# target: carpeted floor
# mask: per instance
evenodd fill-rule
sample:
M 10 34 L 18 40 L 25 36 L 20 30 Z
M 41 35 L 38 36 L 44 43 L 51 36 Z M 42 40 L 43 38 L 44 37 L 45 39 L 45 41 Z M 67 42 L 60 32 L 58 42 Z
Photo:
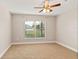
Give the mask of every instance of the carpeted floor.
M 72 51 L 57 44 L 53 44 L 55 43 L 51 44 L 36 44 L 30 45 L 32 44 L 26 45 L 13 45 L 6 53 L 2 58 L 3 59 L 77 59 L 77 53 L 76 53 Z

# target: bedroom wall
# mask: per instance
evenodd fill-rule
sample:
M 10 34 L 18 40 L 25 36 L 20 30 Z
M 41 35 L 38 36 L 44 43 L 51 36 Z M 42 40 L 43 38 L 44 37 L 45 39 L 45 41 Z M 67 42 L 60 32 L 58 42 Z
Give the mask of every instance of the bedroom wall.
M 56 33 L 55 28 L 56 26 L 55 25 L 56 21 L 55 23 L 56 20 L 55 17 L 51 16 L 45 16 L 39 15 L 41 16 L 37 15 L 25 15 L 17 14 L 13 14 L 12 19 L 13 25 L 12 30 L 13 28 L 12 33 L 13 31 L 12 38 L 13 36 L 12 42 L 43 42 L 52 41 L 50 42 L 55 41 L 55 31 Z M 33 39 L 24 39 L 24 24 L 25 20 L 40 20 L 45 23 L 46 29 L 46 38 L 36 39 L 38 40 L 31 38 Z
M 77 28 L 78 28 L 77 24 L 78 25 L 77 21 L 78 23 L 78 18 L 77 20 L 78 16 L 77 12 L 78 14 L 77 9 L 78 8 L 75 8 L 73 9 L 68 11 L 62 14 L 57 17 L 56 26 L 56 39 L 57 41 L 65 46 L 70 48 L 75 51 L 78 51 L 78 37 L 77 39 L 78 33 L 77 35 L 78 31 Z
M 6 50 L 10 45 L 11 39 L 11 23 L 10 14 L 8 10 L 6 5 L 5 4 L 1 4 L 0 2 L 0 59 L 1 57 L 5 52 Z

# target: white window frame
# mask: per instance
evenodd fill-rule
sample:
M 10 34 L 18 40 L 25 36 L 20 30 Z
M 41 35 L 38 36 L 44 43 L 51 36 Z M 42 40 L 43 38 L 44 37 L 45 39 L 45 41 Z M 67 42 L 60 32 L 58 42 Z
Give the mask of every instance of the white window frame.
M 46 39 L 46 32 L 47 34 L 46 27 L 47 29 L 46 24 L 45 20 L 44 22 L 40 20 L 25 20 L 24 23 L 24 39 L 30 39 L 34 40 L 32 39 L 37 40 L 38 38 L 38 40 L 42 39 Z M 38 21 L 39 21 L 43 22 L 44 26 L 44 30 L 45 28 L 44 32 L 45 30 L 45 36 L 43 37 L 33 37 L 31 38 L 25 37 L 25 22 L 28 21 L 35 21 L 33 22 Z M 35 29 L 35 31 L 36 31 L 36 30 Z M 35 35 L 36 35 L 36 34 L 35 33 Z

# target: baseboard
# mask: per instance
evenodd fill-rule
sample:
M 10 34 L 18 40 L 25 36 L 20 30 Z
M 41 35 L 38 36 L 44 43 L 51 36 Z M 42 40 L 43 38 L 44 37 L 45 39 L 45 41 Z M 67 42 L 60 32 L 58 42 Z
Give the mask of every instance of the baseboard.
M 7 51 L 11 46 L 11 44 L 0 54 L 0 58 L 2 58 L 2 57 Z
M 14 42 L 9 45 L 3 52 L 4 53 L 0 54 L 0 59 L 2 57 L 11 46 L 11 45 L 24 44 L 35 44 L 48 43 L 56 43 L 69 49 L 75 52 L 79 52 L 77 50 L 69 46 L 59 42 L 55 41 L 42 41 L 40 42 Z
M 43 41 L 39 42 L 13 42 L 12 45 L 21 44 L 36 44 L 47 43 L 55 43 L 55 41 Z
M 56 41 L 56 43 L 60 45 L 69 49 L 75 52 L 79 52 L 77 50 L 69 46 L 62 43 Z

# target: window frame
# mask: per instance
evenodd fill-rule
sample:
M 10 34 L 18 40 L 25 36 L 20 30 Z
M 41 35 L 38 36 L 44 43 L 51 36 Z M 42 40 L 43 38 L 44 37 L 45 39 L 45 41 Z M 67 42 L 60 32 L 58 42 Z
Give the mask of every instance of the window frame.
M 25 20 L 24 23 L 24 39 L 39 39 L 37 40 L 42 39 L 46 39 L 46 22 L 44 20 L 44 22 L 40 20 Z M 35 21 L 40 21 L 44 24 L 44 28 L 45 34 L 44 32 L 44 37 L 36 37 L 36 35 L 35 33 L 35 37 L 26 37 L 25 34 L 25 29 L 26 31 L 25 26 L 25 22 L 27 21 L 32 21 L 37 22 Z M 36 27 L 36 26 L 35 25 L 35 27 Z M 36 30 L 35 29 L 35 31 L 36 31 Z

